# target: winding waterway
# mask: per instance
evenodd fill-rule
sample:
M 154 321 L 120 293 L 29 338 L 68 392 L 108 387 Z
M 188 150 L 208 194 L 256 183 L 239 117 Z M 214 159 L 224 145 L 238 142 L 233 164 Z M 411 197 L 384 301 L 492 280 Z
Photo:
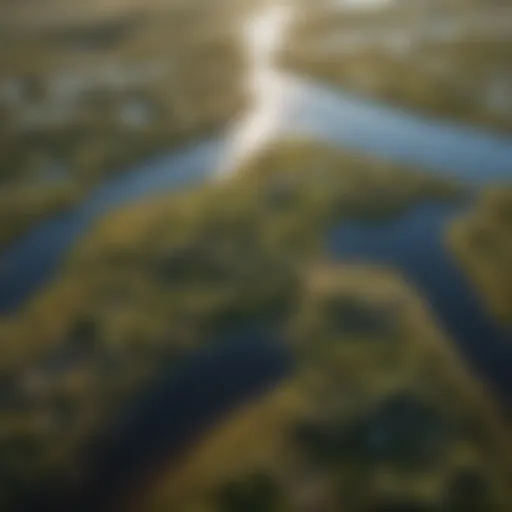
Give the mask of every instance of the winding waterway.
M 60 265 L 72 246 L 102 217 L 121 206 L 170 190 L 181 189 L 220 176 L 227 176 L 271 140 L 280 136 L 305 136 L 422 168 L 430 172 L 453 176 L 476 187 L 495 181 L 512 181 L 512 140 L 476 129 L 423 117 L 318 84 L 275 68 L 274 59 L 293 14 L 288 7 L 274 6 L 255 16 L 244 29 L 250 70 L 247 84 L 253 96 L 252 108 L 216 138 L 200 141 L 136 167 L 100 187 L 72 210 L 42 223 L 16 242 L 0 256 L 0 312 L 8 314 L 16 311 L 57 274 Z M 418 208 L 397 221 L 371 225 L 359 223 L 344 224 L 332 234 L 327 248 L 342 260 L 358 259 L 397 266 L 427 298 L 435 314 L 476 371 L 492 386 L 504 403 L 512 404 L 512 346 L 507 334 L 490 319 L 472 288 L 452 260 L 443 243 L 443 230 L 456 209 L 437 205 Z M 272 356 L 255 357 L 255 344 L 249 351 L 228 349 L 230 365 L 208 363 L 207 377 L 214 381 L 222 374 L 222 382 L 236 381 L 239 368 L 249 367 L 262 377 L 254 378 L 254 386 L 259 389 L 281 377 L 283 364 L 270 364 Z M 171 427 L 166 423 L 167 435 L 173 438 L 173 432 L 192 431 L 211 420 L 198 412 L 205 410 L 215 418 L 221 408 L 222 397 L 215 397 L 215 407 L 198 391 L 190 424 Z M 183 372 L 180 389 L 187 390 L 210 387 L 201 371 Z M 187 397 L 178 397 L 172 380 L 159 394 L 158 408 L 165 408 L 169 401 L 192 403 Z M 144 431 L 144 439 L 153 437 L 145 430 L 155 415 L 153 409 L 139 428 Z M 224 405 L 242 399 L 227 393 Z M 254 393 L 251 383 L 243 394 L 247 398 Z M 204 355 L 198 355 L 198 369 L 204 364 Z M 133 463 L 142 464 L 136 456 Z M 267 345 L 262 354 L 270 352 Z
M 281 136 L 306 136 L 423 168 L 434 172 L 453 175 L 462 180 L 479 185 L 498 180 L 512 180 L 512 140 L 479 130 L 423 117 L 314 83 L 275 68 L 273 59 L 293 13 L 285 7 L 270 7 L 247 24 L 245 31 L 248 58 L 251 64 L 247 83 L 253 95 L 252 108 L 223 134 L 209 140 L 198 141 L 171 153 L 151 160 L 126 172 L 95 190 L 86 200 L 69 211 L 38 225 L 0 255 L 0 312 L 6 313 L 15 311 L 54 276 L 70 248 L 101 217 L 121 206 L 165 191 L 192 185 L 218 175 L 233 172 L 241 162 L 274 138 Z
M 274 64 L 274 58 L 286 35 L 286 29 L 293 17 L 292 9 L 277 4 L 254 16 L 243 29 L 249 69 L 247 86 L 253 97 L 252 108 L 216 138 L 200 141 L 136 167 L 100 187 L 72 210 L 40 224 L 0 255 L 0 313 L 14 312 L 50 280 L 54 277 L 69 250 L 97 220 L 119 207 L 165 191 L 187 187 L 215 177 L 228 175 L 271 140 L 280 136 L 307 136 L 335 145 L 351 148 L 399 162 L 418 166 L 431 172 L 454 176 L 477 187 L 490 182 L 512 181 L 512 140 L 477 129 L 423 117 L 317 84 L 277 69 Z M 443 229 L 453 212 L 435 207 L 417 212 L 389 225 L 381 226 L 354 225 L 341 227 L 333 247 L 337 255 L 394 264 L 425 294 L 440 320 L 458 342 L 463 352 L 488 381 L 494 383 L 508 403 L 512 401 L 512 374 L 506 369 L 512 365 L 512 345 L 504 341 L 508 336 L 487 317 L 474 293 L 443 247 Z

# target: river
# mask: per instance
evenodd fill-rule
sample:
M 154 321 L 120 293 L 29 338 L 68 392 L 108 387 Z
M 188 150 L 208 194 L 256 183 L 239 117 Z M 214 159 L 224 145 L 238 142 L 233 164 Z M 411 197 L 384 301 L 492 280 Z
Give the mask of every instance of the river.
M 275 68 L 274 58 L 286 35 L 286 28 L 293 19 L 293 12 L 287 6 L 273 6 L 255 15 L 243 29 L 249 67 L 247 85 L 253 97 L 252 108 L 216 138 L 194 142 L 176 151 L 150 160 L 122 174 L 97 189 L 83 202 L 71 210 L 38 225 L 0 255 L 0 313 L 15 312 L 57 274 L 70 249 L 100 219 L 117 208 L 157 194 L 186 187 L 235 172 L 244 161 L 280 135 L 307 137 L 418 167 L 430 172 L 451 176 L 477 187 L 494 182 L 512 182 L 512 139 L 481 130 L 421 116 L 309 81 Z M 453 213 L 437 207 L 419 211 L 387 226 L 346 226 L 340 229 L 334 251 L 339 255 L 392 264 L 399 267 L 424 293 L 439 317 L 475 365 L 485 367 L 486 379 L 498 379 L 492 372 L 499 367 L 499 388 L 510 398 L 512 394 L 512 375 L 505 376 L 504 364 L 512 365 L 512 353 L 502 339 L 506 337 L 483 312 L 480 302 L 443 247 L 443 228 Z
M 418 166 L 428 171 L 451 175 L 477 185 L 512 179 L 512 139 L 480 130 L 424 117 L 315 83 L 274 68 L 273 58 L 291 15 L 285 8 L 269 8 L 249 23 L 245 31 L 249 59 L 251 63 L 248 84 L 253 94 L 253 108 L 216 138 L 195 142 L 172 153 L 155 158 L 120 175 L 97 189 L 83 202 L 69 211 L 38 225 L 0 255 L 0 313 L 6 314 L 17 310 L 55 275 L 70 249 L 100 218 L 123 205 L 157 194 L 193 185 L 219 175 L 229 175 L 247 158 L 271 140 L 280 136 L 306 136 L 340 146 L 354 149 L 402 163 Z
M 158 194 L 195 185 L 206 180 L 229 176 L 247 158 L 261 150 L 269 142 L 279 136 L 304 136 L 421 168 L 426 171 L 454 177 L 477 188 L 491 182 L 512 181 L 512 139 L 476 129 L 425 117 L 322 85 L 275 68 L 274 59 L 293 14 L 288 7 L 273 6 L 255 16 L 244 29 L 250 71 L 247 84 L 253 96 L 252 108 L 216 138 L 194 142 L 179 150 L 153 159 L 122 174 L 97 189 L 84 201 L 69 211 L 42 223 L 9 247 L 0 257 L 0 311 L 5 315 L 15 312 L 57 275 L 59 269 L 73 245 L 102 217 L 121 206 Z M 345 224 L 335 231 L 327 247 L 344 262 L 353 258 L 394 265 L 406 275 L 427 299 L 438 319 L 477 373 L 489 383 L 504 403 L 512 404 L 512 344 L 507 333 L 500 329 L 485 312 L 479 299 L 445 249 L 443 242 L 443 230 L 455 211 L 451 208 L 427 206 L 419 208 L 396 221 L 377 225 Z M 255 353 L 236 352 L 240 365 Z M 275 379 L 282 369 L 275 374 L 265 373 L 266 379 Z M 214 371 L 225 374 L 221 367 Z

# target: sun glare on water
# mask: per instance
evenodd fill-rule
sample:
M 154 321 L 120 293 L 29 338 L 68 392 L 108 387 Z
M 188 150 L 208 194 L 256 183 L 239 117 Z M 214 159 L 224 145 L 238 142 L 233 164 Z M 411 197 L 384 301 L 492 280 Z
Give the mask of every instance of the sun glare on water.
M 275 57 L 281 48 L 288 27 L 293 15 L 293 10 L 287 5 L 280 4 L 266 8 L 248 20 L 243 30 L 243 36 L 245 43 L 248 62 L 247 89 L 251 97 L 251 108 L 234 124 L 230 143 L 232 148 L 228 151 L 227 160 L 221 168 L 221 176 L 230 175 L 233 170 L 239 167 L 240 163 L 249 158 L 260 150 L 274 134 L 278 127 L 281 113 L 283 87 L 279 72 L 275 64 Z

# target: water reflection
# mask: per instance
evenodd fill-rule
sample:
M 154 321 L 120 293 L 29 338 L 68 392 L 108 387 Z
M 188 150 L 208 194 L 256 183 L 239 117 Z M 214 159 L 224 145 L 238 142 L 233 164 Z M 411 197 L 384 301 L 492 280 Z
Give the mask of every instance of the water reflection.
M 226 175 L 234 171 L 247 159 L 256 153 L 269 141 L 279 133 L 285 115 L 284 113 L 290 91 L 286 86 L 276 65 L 276 58 L 286 35 L 286 30 L 293 18 L 293 11 L 291 6 L 282 4 L 271 7 L 251 18 L 243 26 L 243 38 L 247 56 L 248 70 L 246 81 L 246 86 L 251 96 L 251 104 L 247 113 L 242 114 L 242 118 L 236 121 L 228 138 L 230 147 L 225 161 L 220 168 L 221 174 Z

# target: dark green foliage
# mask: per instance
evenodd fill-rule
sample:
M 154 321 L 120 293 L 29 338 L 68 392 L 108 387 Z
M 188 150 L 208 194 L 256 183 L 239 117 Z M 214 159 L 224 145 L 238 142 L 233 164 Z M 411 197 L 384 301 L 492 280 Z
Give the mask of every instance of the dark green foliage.
M 445 421 L 441 416 L 431 405 L 422 402 L 416 397 L 405 394 L 391 397 L 379 405 L 357 424 L 351 434 L 352 439 L 350 443 L 356 457 L 360 455 L 369 460 L 377 462 L 383 461 L 399 466 L 409 467 L 424 466 L 431 461 L 435 461 L 442 453 L 449 435 Z
M 417 500 L 409 500 L 401 498 L 378 498 L 374 504 L 368 506 L 363 512 L 441 512 L 440 508 L 435 508 L 430 505 L 421 502 Z
M 219 512 L 270 512 L 277 511 L 280 501 L 280 493 L 279 486 L 273 477 L 263 472 L 257 472 L 238 480 L 229 483 L 219 492 L 217 508 Z
M 359 302 L 352 297 L 336 297 L 328 297 L 324 302 L 323 306 L 323 310 L 338 332 L 358 336 L 382 336 L 390 333 L 395 325 L 396 318 L 392 311 L 361 302 Z
M 434 408 L 413 396 L 397 395 L 389 398 L 355 421 L 338 420 L 332 419 L 328 422 L 306 422 L 297 426 L 294 437 L 305 452 L 315 460 L 331 464 L 353 460 L 357 464 L 363 463 L 369 467 L 384 463 L 406 468 L 424 467 L 440 457 L 449 438 L 449 432 L 444 420 Z
M 452 479 L 447 490 L 446 503 L 446 509 L 450 512 L 487 512 L 493 510 L 490 499 L 489 484 L 481 473 L 477 468 L 468 468 L 459 471 Z

